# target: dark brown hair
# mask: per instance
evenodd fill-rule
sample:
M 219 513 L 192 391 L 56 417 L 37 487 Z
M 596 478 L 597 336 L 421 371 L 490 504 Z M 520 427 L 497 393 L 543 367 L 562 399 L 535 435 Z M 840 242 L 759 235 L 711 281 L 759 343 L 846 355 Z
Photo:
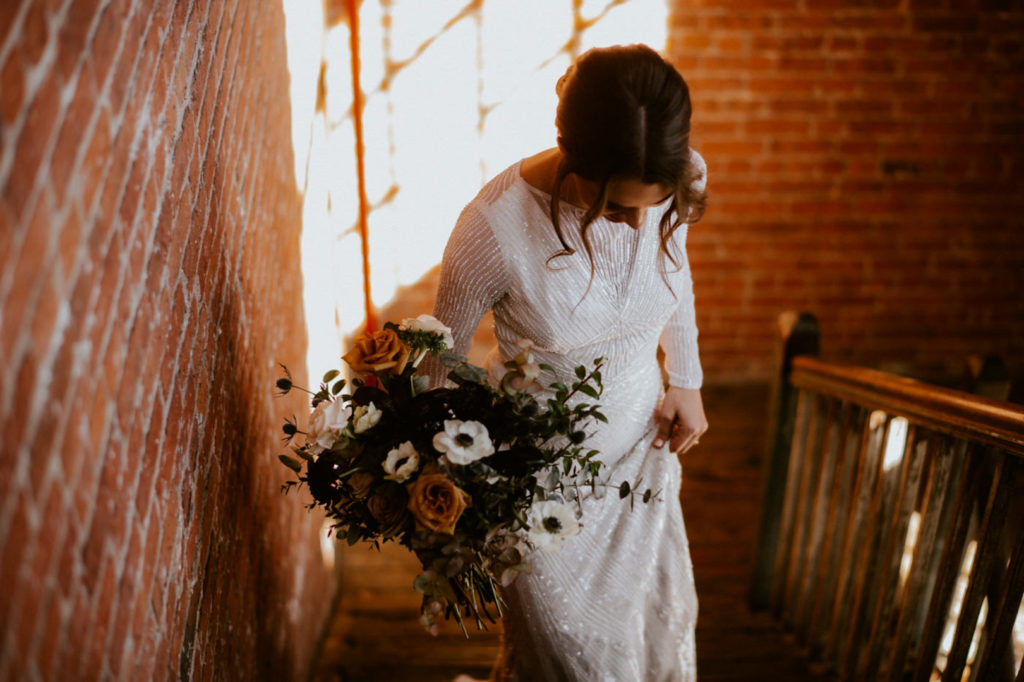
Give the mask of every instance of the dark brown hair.
M 640 44 L 592 49 L 583 54 L 559 81 L 556 126 L 562 155 L 551 193 L 550 215 L 563 250 L 551 256 L 571 255 L 576 251 L 566 242 L 559 217 L 561 185 L 569 173 L 598 184 L 598 197 L 584 214 L 581 224 L 582 238 L 593 268 L 593 256 L 587 234 L 592 223 L 606 208 L 609 181 L 614 177 L 637 180 L 645 184 L 661 184 L 674 189 L 670 209 L 665 212 L 659 224 L 660 252 L 677 267 L 681 265 L 667 247 L 672 235 L 683 222 L 691 223 L 699 220 L 705 208 L 706 194 L 695 186 L 701 172 L 690 163 L 689 142 L 691 107 L 688 86 L 675 68 L 649 47 Z

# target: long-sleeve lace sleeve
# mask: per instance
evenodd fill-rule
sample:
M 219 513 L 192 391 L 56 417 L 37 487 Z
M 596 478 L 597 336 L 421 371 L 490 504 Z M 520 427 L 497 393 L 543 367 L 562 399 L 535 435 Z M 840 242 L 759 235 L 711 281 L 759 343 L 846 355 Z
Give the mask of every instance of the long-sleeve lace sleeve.
M 688 228 L 685 224 L 678 229 L 675 241 L 679 247 L 680 259 L 680 267 L 683 274 L 684 287 L 678 293 L 678 306 L 664 329 L 661 339 L 661 344 L 666 356 L 665 367 L 670 385 L 685 388 L 698 388 L 702 385 L 703 375 L 698 349 L 698 332 L 696 320 L 692 279 L 685 244 Z M 696 190 L 701 191 L 705 190 L 707 179 L 707 169 L 704 160 L 695 150 L 691 150 L 691 160 L 697 171 Z
M 508 290 L 508 274 L 498 242 L 484 216 L 471 203 L 463 212 L 458 220 L 446 247 L 442 262 L 440 277 L 433 315 L 452 329 L 455 352 L 466 355 L 474 333 L 484 315 Z M 433 385 L 441 385 L 448 369 L 434 361 L 425 367 Z
M 670 385 L 685 388 L 701 388 L 703 375 L 698 352 L 698 331 L 696 323 L 694 298 L 689 264 L 684 247 L 680 264 L 684 275 L 684 287 L 676 292 L 678 297 L 678 306 L 666 325 L 661 338 L 661 344 L 665 354 L 665 368 Z

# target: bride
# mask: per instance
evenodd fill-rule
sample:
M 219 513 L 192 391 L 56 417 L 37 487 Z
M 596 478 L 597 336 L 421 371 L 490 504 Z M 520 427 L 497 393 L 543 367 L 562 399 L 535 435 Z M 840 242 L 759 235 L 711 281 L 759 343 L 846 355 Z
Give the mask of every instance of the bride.
M 521 160 L 490 181 L 464 209 L 446 247 L 434 315 L 452 328 L 457 352 L 465 353 L 484 313 L 492 308 L 502 362 L 519 354 L 518 339 L 531 339 L 536 359 L 553 367 L 560 381 L 570 383 L 574 366 L 605 356 L 602 408 L 610 423 L 597 426 L 588 443 L 599 450 L 610 480 L 653 489 L 655 500 L 632 506 L 614 494 L 584 500 L 583 529 L 557 552 L 536 552 L 529 558 L 534 568 L 508 588 L 502 652 L 491 675 L 495 680 L 613 681 L 697 679 L 694 634 L 697 604 L 688 545 L 679 502 L 681 468 L 677 455 L 694 446 L 707 427 L 699 390 L 701 383 L 691 277 L 685 249 L 686 227 L 700 217 L 704 206 L 705 167 L 702 158 L 688 147 L 691 109 L 688 88 L 676 70 L 649 47 L 634 45 L 589 50 L 558 80 L 557 147 Z M 659 342 L 665 354 L 666 387 L 657 357 Z

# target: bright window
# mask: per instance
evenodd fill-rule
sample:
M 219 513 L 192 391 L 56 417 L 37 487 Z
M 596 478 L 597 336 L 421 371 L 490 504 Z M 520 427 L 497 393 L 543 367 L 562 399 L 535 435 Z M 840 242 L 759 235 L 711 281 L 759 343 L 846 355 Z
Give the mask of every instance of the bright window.
M 440 262 L 447 237 L 460 211 L 487 179 L 519 159 L 554 145 L 555 82 L 575 56 L 594 46 L 643 42 L 661 51 L 666 43 L 666 0 L 410 0 L 366 0 L 359 4 L 360 80 L 365 97 L 364 126 L 366 189 L 371 208 L 369 219 L 370 288 L 374 306 L 385 307 L 404 287 L 416 283 Z M 328 2 L 328 17 L 309 15 L 309 0 L 284 0 L 288 31 L 297 183 L 304 194 L 303 263 L 310 344 L 308 363 L 312 378 L 336 364 L 342 339 L 364 323 L 363 281 L 352 101 L 350 29 L 344 0 Z

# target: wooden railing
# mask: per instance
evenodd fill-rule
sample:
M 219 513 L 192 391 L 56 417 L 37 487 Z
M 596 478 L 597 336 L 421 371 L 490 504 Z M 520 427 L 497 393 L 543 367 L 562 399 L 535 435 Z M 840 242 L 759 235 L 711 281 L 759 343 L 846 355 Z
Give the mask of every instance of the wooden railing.
M 931 678 L 983 681 L 1024 680 L 1012 635 L 1024 588 L 1024 409 L 1016 405 L 928 385 L 879 371 L 828 364 L 808 356 L 785 359 L 783 377 L 777 389 L 775 435 L 765 472 L 766 492 L 752 597 L 753 607 L 770 607 L 815 659 L 834 669 L 842 679 L 926 682 Z M 788 349 L 816 350 L 816 330 L 812 318 L 802 317 L 788 323 Z

